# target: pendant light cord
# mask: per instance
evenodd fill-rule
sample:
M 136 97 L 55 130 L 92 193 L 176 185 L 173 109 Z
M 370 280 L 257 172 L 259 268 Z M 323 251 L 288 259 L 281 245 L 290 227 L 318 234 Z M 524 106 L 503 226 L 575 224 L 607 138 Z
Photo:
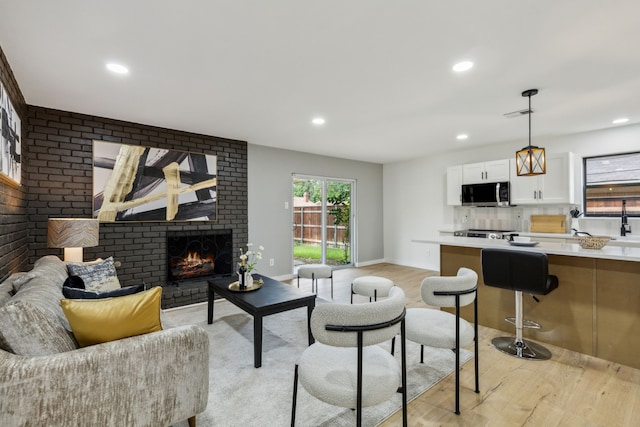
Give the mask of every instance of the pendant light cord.
M 531 117 L 532 113 L 531 106 L 531 95 L 530 92 L 528 96 L 529 100 L 529 109 L 528 113 L 529 119 L 529 138 L 528 143 L 529 147 L 529 151 L 531 154 Z

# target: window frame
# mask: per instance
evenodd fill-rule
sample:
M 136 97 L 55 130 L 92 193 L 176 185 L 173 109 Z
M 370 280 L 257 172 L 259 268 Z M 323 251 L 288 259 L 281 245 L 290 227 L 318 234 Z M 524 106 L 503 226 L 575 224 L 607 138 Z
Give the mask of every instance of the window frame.
M 603 159 L 608 157 L 632 155 L 639 155 L 640 151 L 629 151 L 631 152 L 613 153 L 583 157 L 583 171 L 582 193 L 583 197 L 582 202 L 582 211 L 584 217 L 593 218 L 619 218 L 622 213 L 613 213 L 609 214 L 605 213 L 587 213 L 587 161 L 590 160 L 602 158 Z M 632 213 L 627 210 L 627 216 L 630 218 L 640 218 L 640 213 Z M 633 185 L 632 183 L 627 185 Z M 619 185 L 622 187 L 625 185 Z

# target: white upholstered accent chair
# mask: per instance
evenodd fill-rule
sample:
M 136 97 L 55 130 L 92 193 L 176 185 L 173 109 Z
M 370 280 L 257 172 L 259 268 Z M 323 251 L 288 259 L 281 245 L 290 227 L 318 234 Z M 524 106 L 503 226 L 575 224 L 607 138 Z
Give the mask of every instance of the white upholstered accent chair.
M 432 276 L 424 279 L 421 286 L 421 295 L 426 304 L 437 307 L 446 307 L 455 308 L 455 314 L 432 308 L 412 308 L 407 310 L 406 321 L 406 339 L 421 344 L 421 358 L 420 363 L 424 363 L 424 346 L 449 349 L 453 350 L 456 356 L 455 381 L 455 413 L 459 415 L 459 349 L 475 341 L 475 392 L 479 394 L 478 367 L 478 337 L 477 314 L 477 273 L 471 269 L 460 268 L 455 276 Z M 460 307 L 465 306 L 474 303 L 474 326 L 470 325 L 467 321 L 460 317 Z
M 379 404 L 389 399 L 398 391 L 402 391 L 403 425 L 407 425 L 406 404 L 406 360 L 404 319 L 406 315 L 404 293 L 399 287 L 395 287 L 390 293 L 387 299 L 369 304 L 319 304 L 314 310 L 311 317 L 311 329 L 316 342 L 307 348 L 300 356 L 295 366 L 291 426 L 295 425 L 296 406 L 298 381 L 313 396 L 327 403 L 337 406 L 356 409 L 356 425 L 361 427 L 362 417 L 362 408 Z M 399 332 L 401 336 L 402 352 L 400 364 L 388 351 L 377 345 L 395 337 Z

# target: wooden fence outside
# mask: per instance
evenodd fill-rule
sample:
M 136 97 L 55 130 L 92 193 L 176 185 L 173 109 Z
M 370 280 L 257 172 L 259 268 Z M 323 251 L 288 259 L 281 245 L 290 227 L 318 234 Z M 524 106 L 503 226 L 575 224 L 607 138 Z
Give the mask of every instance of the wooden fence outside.
M 321 206 L 308 206 L 304 207 L 294 207 L 294 220 L 293 237 L 295 242 L 302 244 L 320 245 L 322 236 L 322 213 Z M 334 216 L 329 213 L 329 210 L 333 208 L 333 204 L 331 207 L 327 207 L 326 234 L 327 244 L 334 247 L 344 247 L 343 240 L 346 231 L 346 227 L 342 225 L 334 225 Z

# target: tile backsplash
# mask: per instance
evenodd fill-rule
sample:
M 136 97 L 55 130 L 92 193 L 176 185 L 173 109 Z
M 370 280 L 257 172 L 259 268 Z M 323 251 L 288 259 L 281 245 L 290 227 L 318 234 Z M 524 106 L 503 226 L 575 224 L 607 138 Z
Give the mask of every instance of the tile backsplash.
M 586 231 L 592 234 L 597 234 L 615 236 L 620 236 L 621 218 L 579 218 L 580 230 L 582 231 Z M 629 218 L 628 221 L 631 227 L 631 236 L 636 236 L 640 239 L 640 218 Z
M 454 208 L 454 224 L 456 228 L 465 229 L 485 229 L 504 230 L 529 231 L 529 221 L 531 215 L 549 215 L 566 214 L 569 219 L 568 211 L 572 208 L 562 205 L 548 205 L 543 207 L 530 207 L 520 206 L 504 208 L 464 207 L 458 207 Z
M 571 233 L 570 227 L 571 221 L 569 212 L 575 205 L 546 205 L 542 206 L 517 206 L 505 208 L 454 207 L 454 229 L 492 229 L 499 230 L 530 231 L 530 215 L 567 215 L 567 233 Z M 592 234 L 601 234 L 615 236 L 620 234 L 620 218 L 581 218 L 579 220 L 579 230 L 588 232 Z M 631 225 L 632 233 L 640 234 L 640 219 L 628 219 Z

